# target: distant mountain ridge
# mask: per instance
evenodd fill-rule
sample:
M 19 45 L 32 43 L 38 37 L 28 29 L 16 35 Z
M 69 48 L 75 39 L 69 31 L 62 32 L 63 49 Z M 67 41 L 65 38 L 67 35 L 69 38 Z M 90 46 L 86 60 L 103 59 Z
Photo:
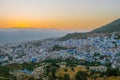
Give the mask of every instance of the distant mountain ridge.
M 61 30 L 53 29 L 18 29 L 14 28 L 16 29 L 0 29 L 0 43 L 13 43 L 20 42 L 29 41 L 38 40 L 42 40 L 48 38 L 53 38 L 60 37 L 68 33 L 66 32 Z
M 92 32 L 102 33 L 107 32 L 109 32 L 120 31 L 120 18 L 116 20 L 115 20 L 112 22 L 101 27 L 93 30 Z

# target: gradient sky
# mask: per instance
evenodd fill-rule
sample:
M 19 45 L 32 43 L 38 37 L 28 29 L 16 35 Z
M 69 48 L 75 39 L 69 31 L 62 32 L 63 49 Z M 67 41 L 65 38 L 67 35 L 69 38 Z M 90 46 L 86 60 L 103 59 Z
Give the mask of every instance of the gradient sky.
M 88 31 L 101 26 L 116 19 L 120 18 L 120 0 L 0 0 L 0 28 L 53 28 L 57 29 L 66 30 Z

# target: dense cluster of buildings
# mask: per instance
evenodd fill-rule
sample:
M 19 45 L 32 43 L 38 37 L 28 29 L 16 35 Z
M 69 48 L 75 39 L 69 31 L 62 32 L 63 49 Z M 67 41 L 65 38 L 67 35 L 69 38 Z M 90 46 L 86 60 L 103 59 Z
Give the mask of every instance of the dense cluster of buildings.
M 120 58 L 120 39 L 115 39 L 116 35 L 114 34 L 110 35 L 112 36 L 106 36 L 98 37 L 100 36 L 94 37 L 89 37 L 85 39 L 71 39 L 64 41 L 58 41 L 54 39 L 50 40 L 40 41 L 34 41 L 16 44 L 8 45 L 1 45 L 0 48 L 0 64 L 4 65 L 14 63 L 21 63 L 19 64 L 26 62 L 37 62 L 42 61 L 48 59 L 57 59 L 59 58 L 64 59 L 71 58 L 71 57 L 79 60 L 83 60 L 91 62 L 95 62 L 93 61 L 100 62 L 102 64 L 108 63 L 112 63 L 112 65 L 113 67 L 120 66 L 119 60 Z M 60 49 L 59 50 L 55 49 L 53 51 L 53 49 L 56 45 L 59 46 Z

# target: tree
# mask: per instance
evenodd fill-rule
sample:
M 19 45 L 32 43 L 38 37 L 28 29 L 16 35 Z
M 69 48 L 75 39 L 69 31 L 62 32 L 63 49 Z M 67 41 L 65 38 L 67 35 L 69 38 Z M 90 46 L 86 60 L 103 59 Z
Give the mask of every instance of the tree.
M 107 78 L 106 72 L 102 71 L 104 72 L 99 72 L 100 76 L 100 77 L 104 77 L 104 80 L 108 79 Z
M 62 80 L 62 77 L 60 76 L 56 78 L 59 80 Z
M 84 71 L 79 71 L 76 73 L 75 80 L 87 80 L 87 78 L 88 74 Z
M 94 70 L 90 70 L 90 75 L 94 80 L 95 78 L 96 71 Z
M 62 80 L 70 80 L 70 78 L 69 74 L 66 74 L 64 75 Z
M 70 69 L 74 72 L 75 71 L 74 68 L 72 68 Z
M 66 72 L 69 70 L 67 68 L 63 70 Z
M 115 68 L 108 68 L 106 72 L 107 76 L 115 76 L 115 79 L 117 75 L 118 77 L 120 75 L 119 70 L 118 68 L 113 69 Z
M 0 66 L 0 77 L 7 77 L 11 76 L 13 75 L 9 74 L 10 70 L 8 67 L 4 66 Z
M 51 75 L 49 75 L 49 80 L 55 80 L 57 78 L 55 74 L 56 74 L 57 70 L 57 68 L 56 67 L 52 67 L 48 70 L 50 70 Z
M 34 80 L 34 77 L 32 77 L 27 80 Z

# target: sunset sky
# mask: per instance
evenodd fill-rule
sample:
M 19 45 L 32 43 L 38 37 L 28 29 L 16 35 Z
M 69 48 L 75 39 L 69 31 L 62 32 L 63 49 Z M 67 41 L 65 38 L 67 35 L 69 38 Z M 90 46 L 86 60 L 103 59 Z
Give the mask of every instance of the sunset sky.
M 53 28 L 63 30 L 71 30 L 88 31 L 101 26 L 114 20 L 120 18 L 120 0 L 0 0 L 0 28 Z

